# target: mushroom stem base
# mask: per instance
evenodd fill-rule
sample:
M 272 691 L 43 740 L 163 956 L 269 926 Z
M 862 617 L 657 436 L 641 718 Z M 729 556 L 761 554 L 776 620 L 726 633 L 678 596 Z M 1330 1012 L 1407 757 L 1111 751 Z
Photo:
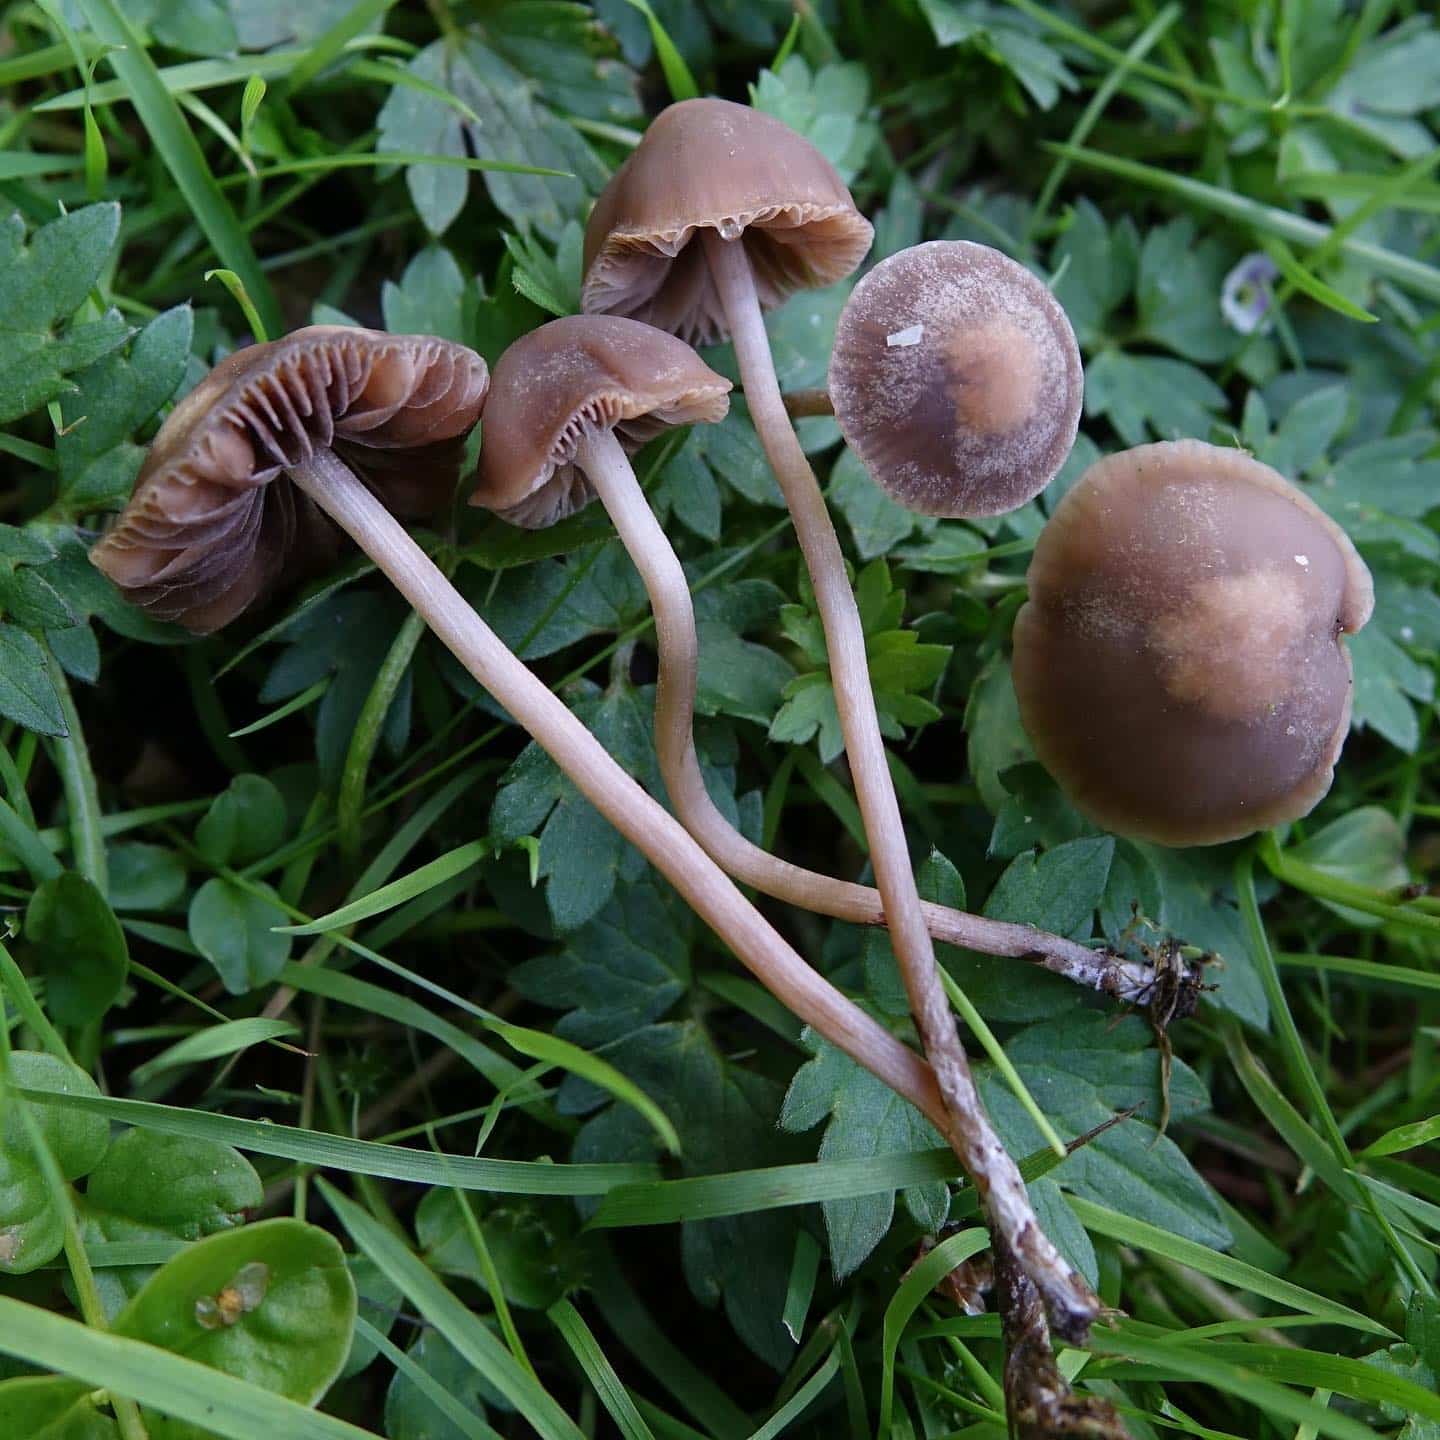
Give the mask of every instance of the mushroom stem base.
M 1034 1214 L 1021 1174 L 987 1118 L 941 980 L 918 894 L 901 816 L 890 775 L 869 675 L 863 628 L 838 540 L 816 478 L 795 435 L 778 384 L 753 275 L 743 241 L 728 241 L 709 229 L 703 233 L 707 259 L 730 330 L 747 402 L 759 437 L 786 500 L 810 574 L 829 652 L 835 696 L 849 763 L 896 956 L 915 1021 L 945 1103 L 947 1119 L 942 1131 L 975 1183 L 994 1229 L 1006 1239 L 1044 1299 L 1057 1334 L 1070 1341 L 1083 1337 L 1099 1310 L 1099 1301 L 1045 1235 Z
M 943 1124 L 945 1113 L 930 1067 L 809 967 L 742 895 L 681 824 L 633 779 L 570 711 L 494 634 L 404 528 L 331 451 L 319 451 L 289 472 L 295 483 L 356 541 L 470 673 L 537 740 L 584 795 L 661 872 L 752 973 L 796 1015 L 920 1109 L 934 1123 Z

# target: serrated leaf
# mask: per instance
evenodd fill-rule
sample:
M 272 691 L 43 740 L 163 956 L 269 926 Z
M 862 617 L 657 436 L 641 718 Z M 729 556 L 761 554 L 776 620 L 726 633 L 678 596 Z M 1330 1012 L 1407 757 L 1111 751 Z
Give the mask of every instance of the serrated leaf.
M 467 282 L 450 250 L 441 245 L 431 245 L 417 252 L 408 263 L 399 283 L 384 281 L 381 298 L 386 329 L 393 333 L 434 335 L 471 346 L 475 339 L 475 290 Z
M 1127 446 L 1135 446 L 1153 438 L 1208 437 L 1212 425 L 1225 406 L 1224 392 L 1202 371 L 1183 361 L 1152 355 L 1138 355 L 1111 348 L 1100 353 L 1086 369 L 1085 409 L 1088 416 L 1108 418 Z
M 60 481 L 58 501 L 68 514 L 118 507 L 128 497 L 146 451 L 132 437 L 176 392 L 185 376 L 193 330 L 193 316 L 189 305 L 180 305 L 149 320 L 126 351 L 115 351 L 75 376 L 75 393 L 64 397 L 60 405 L 65 429 L 55 442 Z
M 476 125 L 429 94 L 396 86 L 379 113 L 379 151 L 462 156 L 468 152 L 479 158 L 560 170 L 576 178 L 558 178 L 488 171 L 482 177 L 494 205 L 513 223 L 555 240 L 569 220 L 582 218 L 588 199 L 605 180 L 603 171 L 577 132 L 536 102 L 525 76 L 473 35 L 433 42 L 408 63 L 411 73 L 457 97 L 480 118 Z M 468 194 L 470 172 L 448 167 L 410 165 L 405 173 L 415 207 L 432 235 L 443 235 L 459 214 Z
M 1358 729 L 1371 728 L 1406 753 L 1414 753 L 1420 738 L 1419 720 L 1411 700 L 1428 703 L 1434 699 L 1435 679 L 1433 671 L 1409 657 L 1379 626 L 1371 625 L 1346 640 L 1354 670 L 1353 726 Z
M 0 621 L 0 714 L 37 733 L 61 737 L 68 734 L 59 697 L 56 691 L 44 650 L 34 637 L 12 624 Z
M 117 312 L 67 326 L 63 323 L 83 305 L 115 243 L 121 215 L 118 204 L 88 205 L 42 226 L 26 238 L 24 223 L 18 213 L 0 221 L 0 333 L 5 339 L 0 363 L 0 423 L 19 417 L 61 395 L 67 374 L 93 363 L 124 340 L 131 331 Z

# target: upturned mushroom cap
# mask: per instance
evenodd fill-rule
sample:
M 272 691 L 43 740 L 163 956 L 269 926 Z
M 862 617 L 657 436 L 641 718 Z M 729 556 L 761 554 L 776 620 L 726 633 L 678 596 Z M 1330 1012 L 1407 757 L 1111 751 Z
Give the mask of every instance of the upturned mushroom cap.
M 596 492 L 575 457 L 582 438 L 594 429 L 613 429 L 622 446 L 632 452 L 669 426 L 718 421 L 726 416 L 731 383 L 707 367 L 687 344 L 651 326 L 617 316 L 577 316 L 551 321 L 513 343 L 497 362 L 485 415 L 482 450 L 471 504 L 488 507 L 510 523 L 530 529 L 544 528 L 576 512 L 593 499 Z
M 643 320 L 698 345 L 723 338 L 728 332 L 698 234 L 713 229 L 727 239 L 743 238 L 762 307 L 773 309 L 798 289 L 830 285 L 853 272 L 870 247 L 873 231 L 833 168 L 807 140 L 764 112 L 716 98 L 676 102 L 661 113 L 597 200 L 585 233 L 583 305 L 586 312 L 619 314 Z
M 431 337 L 396 335 L 350 327 L 316 326 L 229 355 L 172 411 L 151 446 L 130 500 L 113 527 L 91 551 L 91 560 L 139 606 L 202 635 L 226 624 L 286 576 L 324 562 L 336 548 L 335 531 L 316 506 L 285 477 L 285 471 L 323 449 L 334 448 L 386 506 L 399 515 L 427 514 L 449 498 L 459 474 L 465 437 L 479 416 L 489 382 L 484 360 L 463 346 Z
M 1372 577 L 1347 536 L 1295 486 L 1243 452 L 1186 440 L 1141 446 L 1098 461 L 1063 499 L 1040 537 L 1028 572 L 1030 599 L 1017 616 L 1013 675 L 1022 721 L 1040 759 L 1079 810 L 1111 831 L 1172 846 L 1220 843 L 1304 815 L 1325 795 L 1348 728 L 1352 691 L 1351 662 L 1341 637 L 1362 628 L 1373 609 Z
M 829 372 L 830 396 L 842 433 L 878 485 L 900 504 L 923 515 L 977 518 L 1012 511 L 1039 493 L 1056 474 L 1073 446 L 1081 409 L 1083 378 L 1079 351 L 1066 313 L 1039 278 L 995 249 L 968 242 L 936 241 L 913 246 L 882 261 L 857 284 L 840 317 Z

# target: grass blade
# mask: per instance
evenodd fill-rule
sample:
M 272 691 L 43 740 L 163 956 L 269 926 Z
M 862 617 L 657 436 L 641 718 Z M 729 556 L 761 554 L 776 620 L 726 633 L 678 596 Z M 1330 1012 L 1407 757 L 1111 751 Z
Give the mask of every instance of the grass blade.
M 281 335 L 285 329 L 283 316 L 266 274 L 260 266 L 249 241 L 219 187 L 172 94 L 166 88 L 141 36 L 113 0 L 78 0 L 81 8 L 100 42 L 116 47 L 105 57 L 124 87 L 168 172 L 224 266 L 238 274 L 270 334 Z
M 95 1387 L 124 1396 L 228 1440 L 253 1440 L 256 1435 L 284 1436 L 286 1440 L 374 1440 L 373 1434 L 229 1375 L 154 1346 L 97 1331 L 77 1322 L 7 1297 L 0 1297 L 0 1350 L 38 1368 L 80 1378 Z
M 547 1311 L 547 1316 L 557 1328 L 625 1440 L 655 1440 L 652 1433 L 581 1315 L 569 1301 L 561 1299 Z
M 254 1045 L 299 1033 L 299 1028 L 293 1022 L 260 1018 L 247 1018 L 224 1023 L 195 1033 L 169 1047 L 133 1071 L 130 1081 L 137 1086 L 143 1086 L 152 1078 L 165 1070 L 229 1056 Z
M 323 1180 L 319 1188 L 357 1245 L 457 1351 L 533 1426 L 543 1440 L 586 1440 L 582 1432 L 531 1374 L 524 1370 L 478 1316 L 471 1312 L 390 1230 Z

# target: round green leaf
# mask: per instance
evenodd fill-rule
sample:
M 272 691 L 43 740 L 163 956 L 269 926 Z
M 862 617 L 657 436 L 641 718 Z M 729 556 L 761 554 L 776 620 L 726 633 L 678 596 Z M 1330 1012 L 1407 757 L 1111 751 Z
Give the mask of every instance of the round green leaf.
M 86 1175 L 99 1164 L 109 1144 L 109 1122 L 103 1117 L 49 1104 L 31 1104 L 31 1115 L 67 1181 Z M 101 1092 L 86 1072 L 50 1054 L 17 1050 L 9 1058 L 9 1080 L 16 1088 L 51 1093 L 96 1097 Z M 8 1108 L 0 1134 L 0 1153 L 33 1159 L 31 1144 L 19 1114 Z
M 186 870 L 178 854 L 167 847 L 142 843 L 120 843 L 108 847 L 109 899 L 114 909 L 122 911 L 153 911 L 169 909 L 183 896 L 186 882 Z
M 217 796 L 196 829 L 196 844 L 202 855 L 216 865 L 243 864 L 269 853 L 281 843 L 286 829 L 286 810 L 283 796 L 273 783 L 257 774 L 243 774 L 235 778 L 227 789 Z
M 348 1354 L 356 1312 L 356 1289 L 339 1243 L 325 1231 L 294 1219 L 277 1219 L 214 1235 L 197 1243 L 159 1269 L 142 1290 L 114 1320 L 114 1333 L 161 1347 L 309 1406 L 318 1401 L 338 1376 Z M 147 1419 L 152 1440 L 190 1440 L 202 1433 L 188 1425 L 153 1416 Z
M 39 884 L 26 911 L 25 936 L 36 948 L 47 980 L 47 1006 L 54 1020 L 65 1025 L 83 1025 L 101 1016 L 119 997 L 129 968 L 128 949 L 124 933 L 104 896 L 89 879 L 68 871 Z
M 52 1204 L 48 1184 L 31 1155 L 14 1155 L 0 1149 L 0 1273 L 25 1274 L 49 1263 L 63 1248 L 63 1216 Z M 12 1433 L 0 1428 L 0 1434 Z
M 115 1423 L 96 1409 L 94 1386 L 56 1376 L 18 1378 L 0 1383 L 0 1434 L 30 1440 L 114 1440 L 118 1433 Z
M 207 881 L 196 893 L 189 910 L 189 932 L 196 946 L 215 968 L 226 987 L 233 994 L 243 994 L 276 978 L 290 955 L 291 936 L 274 933 L 273 927 L 287 923 L 289 917 L 274 903 L 219 877 Z
M 258 1207 L 263 1197 L 263 1184 L 250 1162 L 231 1147 L 211 1141 L 180 1138 L 137 1128 L 123 1133 L 88 1180 L 80 1212 L 86 1240 L 114 1242 L 170 1239 L 193 1240 L 239 1226 L 248 1210 Z M 148 1266 L 106 1267 L 96 1270 L 96 1282 L 107 1312 L 112 1314 L 137 1293 L 155 1272 Z

